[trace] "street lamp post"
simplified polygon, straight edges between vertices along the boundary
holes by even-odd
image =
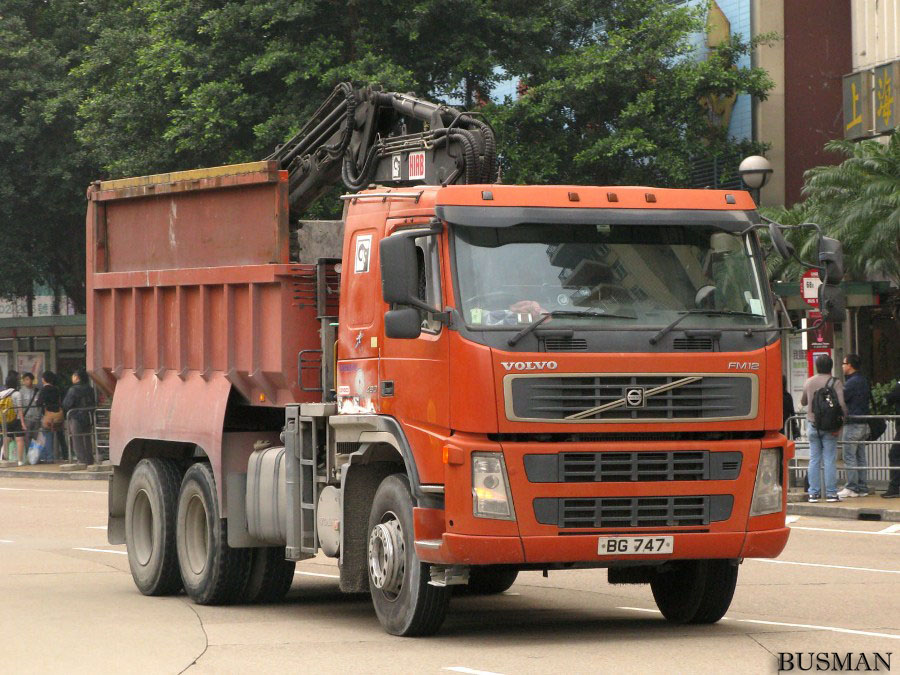
[[[744,158],[739,165],[738,172],[744,184],[750,191],[757,205],[759,205],[760,199],[760,190],[768,181],[773,171],[771,163],[764,157],[757,155]]]

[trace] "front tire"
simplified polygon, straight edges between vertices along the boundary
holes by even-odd
[[[732,560],[705,560],[681,561],[675,563],[666,571],[658,574],[651,582],[651,589],[658,608],[666,619],[673,623],[715,623],[723,617],[732,601],[737,579],[737,567]]]
[[[194,602],[205,605],[228,604],[238,600],[246,585],[250,564],[250,550],[245,548],[231,548],[227,543],[227,522],[220,516],[216,492],[215,480],[210,466],[204,462],[192,464],[182,479],[177,512],[176,540],[179,566],[185,590]]]
[[[450,588],[433,586],[428,583],[430,577],[429,566],[418,559],[414,549],[413,507],[408,479],[402,473],[386,477],[377,489],[373,502],[368,525],[367,561],[370,591],[376,614],[384,629],[391,634],[401,636],[419,636],[433,634],[439,629],[444,620],[450,596]]]
[[[178,566],[175,537],[178,494],[181,477],[178,465],[172,460],[156,458],[146,458],[138,463],[131,477],[126,498],[125,536],[129,565],[135,584],[142,593],[149,596],[158,596],[175,594],[182,588],[182,582]]]
[[[281,601],[290,589],[293,580],[295,569],[295,561],[285,560],[285,548],[280,546],[257,548],[251,549],[250,569],[245,587],[242,594],[241,601],[245,603],[256,604],[262,604],[273,603]]]

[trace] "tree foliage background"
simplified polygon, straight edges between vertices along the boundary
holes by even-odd
[[[737,36],[698,62],[690,36],[704,29],[704,10],[662,0],[533,0],[526,9],[517,0],[143,0],[1,0],[0,21],[0,230],[8,247],[0,277],[0,295],[18,295],[42,280],[84,307],[84,190],[91,180],[259,159],[298,128],[339,81],[373,84],[484,111],[498,131],[505,181],[686,186],[693,158],[742,154],[759,149],[733,141],[718,125],[709,123],[698,101],[704,97],[748,93],[763,99],[772,83],[762,70],[736,67],[739,57],[754,47]],[[521,96],[499,100],[492,96],[497,84],[509,77],[520,83]],[[320,211],[337,208],[323,201]]]

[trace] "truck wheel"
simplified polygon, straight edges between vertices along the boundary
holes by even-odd
[[[420,562],[415,552],[413,536],[413,507],[408,480],[403,474],[393,474],[383,480],[376,491],[369,519],[368,531],[367,562],[371,597],[378,619],[388,633],[400,636],[420,636],[436,633],[444,619],[450,596],[448,588],[429,585],[429,565]]]
[[[706,584],[708,561],[704,560],[676,561],[667,570],[656,575],[650,583],[653,596],[660,611],[667,620],[674,623],[686,623],[692,621],[701,604]]]
[[[177,464],[171,460],[147,457],[138,463],[130,480],[126,500],[125,536],[130,569],[136,585],[143,594],[153,596],[176,594],[181,588],[182,582],[178,567],[175,538],[178,491],[181,477]]]
[[[705,588],[698,609],[691,622],[697,624],[706,624],[718,622],[727,611],[733,598],[738,574],[738,568],[736,561],[719,559],[709,560]]]
[[[487,566],[470,568],[468,585],[466,588],[469,594],[482,595],[497,594],[502,593],[510,588],[517,578],[518,570],[503,566]]]
[[[293,580],[295,568],[295,561],[285,560],[285,547],[265,547],[251,549],[250,555],[251,559],[249,574],[240,600],[245,603],[273,603],[282,600],[290,588]]]
[[[194,602],[201,604],[227,604],[237,601],[245,587],[249,571],[250,561],[250,549],[236,549],[228,546],[226,521],[220,517],[214,477],[210,466],[204,462],[192,464],[182,481],[177,510],[176,540],[179,566],[185,590]]]

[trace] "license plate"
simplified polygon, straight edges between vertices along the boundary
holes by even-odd
[[[674,546],[674,536],[662,536],[656,537],[644,536],[642,537],[600,537],[598,544],[598,555],[628,555],[651,554],[672,554]]]

